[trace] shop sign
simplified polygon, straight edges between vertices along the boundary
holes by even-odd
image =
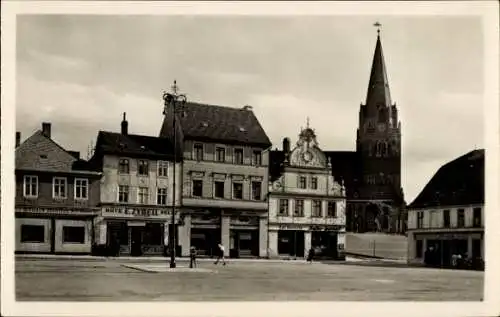
[[[291,229],[300,230],[307,230],[308,227],[301,224],[279,224],[279,230],[293,230]]]
[[[156,217],[167,216],[171,215],[171,211],[166,209],[151,208],[147,208],[115,207],[104,207],[102,211],[106,214],[123,215],[128,216],[151,217]]]
[[[94,215],[98,213],[96,211],[88,210],[74,210],[66,209],[46,208],[16,208],[15,211],[19,213],[41,214],[60,215]]]
[[[310,230],[313,231],[329,231],[333,230],[336,231],[341,229],[341,226],[337,225],[312,225],[311,227],[310,225]]]

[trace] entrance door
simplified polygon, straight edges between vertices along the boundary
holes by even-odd
[[[138,227],[132,226],[131,228],[130,226],[131,234],[131,255],[134,256],[141,256],[142,254],[142,241],[143,227]]]

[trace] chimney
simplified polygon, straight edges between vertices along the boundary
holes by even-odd
[[[46,137],[51,138],[51,123],[45,122],[43,122],[42,125],[42,132]]]
[[[127,135],[128,133],[128,122],[126,120],[126,114],[124,111],[123,115],[123,119],[121,123],[121,134],[123,135]]]
[[[21,134],[20,132],[16,132],[15,146],[16,148],[19,147],[21,139]]]
[[[78,160],[80,159],[80,152],[78,151],[69,151],[67,152]]]

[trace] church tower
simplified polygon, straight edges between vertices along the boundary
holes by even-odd
[[[398,210],[403,201],[401,185],[401,124],[398,118],[398,110],[396,104],[392,102],[380,35],[380,29],[377,29],[377,38],[368,87],[366,103],[360,105],[356,149],[361,160],[360,173],[360,183],[355,194],[357,198],[366,202],[364,222],[365,230],[372,230],[378,226],[378,230],[384,230],[388,227],[393,227],[390,215],[395,208],[379,206],[393,206]],[[375,225],[375,220],[381,209],[385,215],[379,218],[379,224]],[[370,204],[373,210],[370,215]],[[376,22],[375,26],[381,26]]]

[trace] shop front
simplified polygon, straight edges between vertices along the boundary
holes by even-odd
[[[117,256],[122,255],[138,256],[157,255],[165,254],[169,241],[171,241],[169,234],[172,234],[171,215],[171,208],[131,207],[113,206],[113,207],[103,207],[101,215],[95,224],[97,240],[101,245],[105,244],[109,254]],[[179,222],[180,217],[176,213],[176,222],[175,227],[177,250],[181,249],[180,248],[178,236]]]

